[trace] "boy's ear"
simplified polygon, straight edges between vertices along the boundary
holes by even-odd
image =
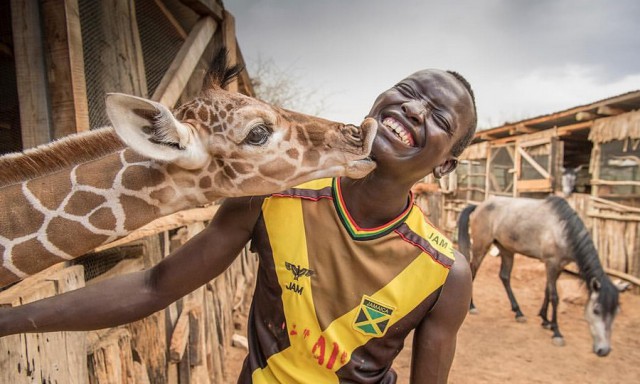
[[[433,173],[435,178],[439,179],[445,175],[453,171],[457,167],[458,161],[456,158],[449,158],[435,168],[434,167]]]

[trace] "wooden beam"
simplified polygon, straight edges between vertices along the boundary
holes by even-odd
[[[595,211],[591,210],[587,212],[588,217],[597,218],[610,220],[621,221],[631,221],[640,222],[640,215],[627,214],[627,215],[620,214],[602,213]]]
[[[581,111],[577,113],[576,113],[575,117],[576,121],[584,121],[593,120],[599,117],[598,116],[598,115],[594,113],[586,111]]]
[[[551,191],[552,187],[551,183],[549,179],[535,179],[533,180],[518,180],[518,195],[522,192],[536,192]]]
[[[497,139],[496,138],[496,137],[488,133],[480,133],[479,136],[480,139],[483,140],[489,141]]]
[[[492,144],[506,144],[515,142],[517,140],[517,136],[509,136],[502,138],[498,139],[490,140]]]
[[[250,77],[247,68],[246,63],[244,59],[240,48],[236,40],[237,59],[239,64],[241,64],[243,68],[239,75],[239,84],[240,92],[251,97],[255,97],[255,93],[253,89]]]
[[[622,212],[631,212],[640,213],[640,208],[638,208],[622,204],[617,203],[613,201],[601,198],[592,195],[588,197],[595,202],[594,203],[602,205],[605,209],[616,210]]]
[[[192,74],[204,52],[212,38],[217,27],[217,23],[211,17],[204,17],[198,21],[190,32],[188,37],[179,51],[153,94],[152,99],[159,102],[168,107],[173,107],[185,88]]]
[[[611,276],[616,277],[634,284],[640,287],[640,278],[631,275],[620,271],[614,270],[606,267],[602,267],[605,273]],[[564,270],[576,275],[579,275],[580,273],[575,263],[572,263],[565,267],[564,266]]]
[[[546,179],[550,178],[550,174],[533,159],[523,148],[519,147],[517,149],[520,155],[527,160],[528,163],[539,173]]]
[[[232,66],[238,63],[237,52],[237,45],[235,31],[235,18],[228,12],[224,10],[224,18],[222,24],[223,45],[226,47],[229,53],[228,60],[228,65]],[[238,92],[238,79],[236,78],[227,85],[226,89],[231,92]]]
[[[195,366],[204,364],[206,357],[202,355],[205,353],[205,349],[204,345],[205,341],[204,326],[204,315],[201,305],[196,305],[190,310],[188,315],[189,319],[189,347],[190,365]]]
[[[522,148],[528,148],[530,147],[543,145],[550,144],[552,136],[549,136],[545,137],[540,137],[535,139],[523,140],[518,142],[518,146]],[[549,132],[554,135],[555,135],[555,132]]]
[[[627,112],[627,111],[623,109],[610,106],[601,106],[597,108],[597,112],[595,112],[599,115],[612,116],[620,114]]]
[[[154,0],[156,4],[160,10],[165,16],[170,23],[181,37],[183,39],[187,39],[188,35],[180,23],[166,6],[162,0]]]
[[[221,5],[215,0],[181,0],[181,2],[189,7],[197,13],[204,16],[208,16],[213,17],[217,21],[222,21],[224,17],[224,11]]]
[[[85,77],[82,39],[78,4],[78,0],[42,0],[41,5],[45,32],[44,38],[47,43],[45,49],[49,63],[48,78],[49,93],[51,101],[52,129],[52,138],[57,139],[75,133],[87,131],[90,129]]]
[[[185,352],[187,344],[189,340],[189,334],[190,330],[189,323],[189,314],[191,310],[191,307],[185,304],[180,314],[171,336],[169,351],[169,362],[174,363],[179,363],[182,359]]]
[[[623,181],[601,180],[593,179],[590,182],[591,185],[601,185],[622,186],[640,186],[640,181],[625,180]]]
[[[538,132],[539,130],[527,126],[523,123],[518,123],[510,130],[511,134],[518,133],[531,133]]]
[[[139,239],[173,229],[196,222],[203,222],[209,220],[214,216],[220,205],[211,205],[206,207],[180,211],[170,215],[159,218],[151,222],[131,233],[127,236],[115,241],[96,248],[93,252],[98,252],[132,242]]]
[[[586,130],[589,130],[593,124],[593,121],[589,120],[591,121],[587,121],[570,125],[564,126],[557,128],[557,134],[558,136],[562,136],[569,135],[575,132]]]
[[[11,0],[12,24],[17,87],[20,113],[23,150],[51,141],[51,125],[50,106],[47,91],[47,80],[42,36],[39,0]]]

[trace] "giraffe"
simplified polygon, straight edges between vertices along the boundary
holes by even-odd
[[[113,126],[70,136],[61,140],[20,153],[0,156],[0,250],[2,257],[0,268],[0,287],[4,287],[57,263],[80,256],[101,245],[122,237],[157,218],[188,208],[205,205],[225,197],[260,195],[276,192],[316,178],[338,176],[363,177],[376,167],[368,157],[377,127],[375,120],[367,117],[360,127],[342,124],[278,108],[254,98],[224,90],[224,86],[238,70],[226,68],[226,57],[220,59],[218,55],[201,94],[172,112],[162,104],[139,97],[115,93],[106,95],[106,109]]]

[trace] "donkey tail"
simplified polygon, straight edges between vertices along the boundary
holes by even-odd
[[[469,261],[471,260],[471,256],[470,251],[471,245],[469,233],[469,221],[471,213],[476,209],[476,205],[471,204],[464,208],[461,213],[458,219],[458,246],[459,250],[467,259]]]

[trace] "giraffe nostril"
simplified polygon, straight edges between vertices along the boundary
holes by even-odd
[[[359,127],[352,125],[345,125],[344,130],[345,136],[349,139],[353,141],[360,142],[362,141],[361,129]]]

